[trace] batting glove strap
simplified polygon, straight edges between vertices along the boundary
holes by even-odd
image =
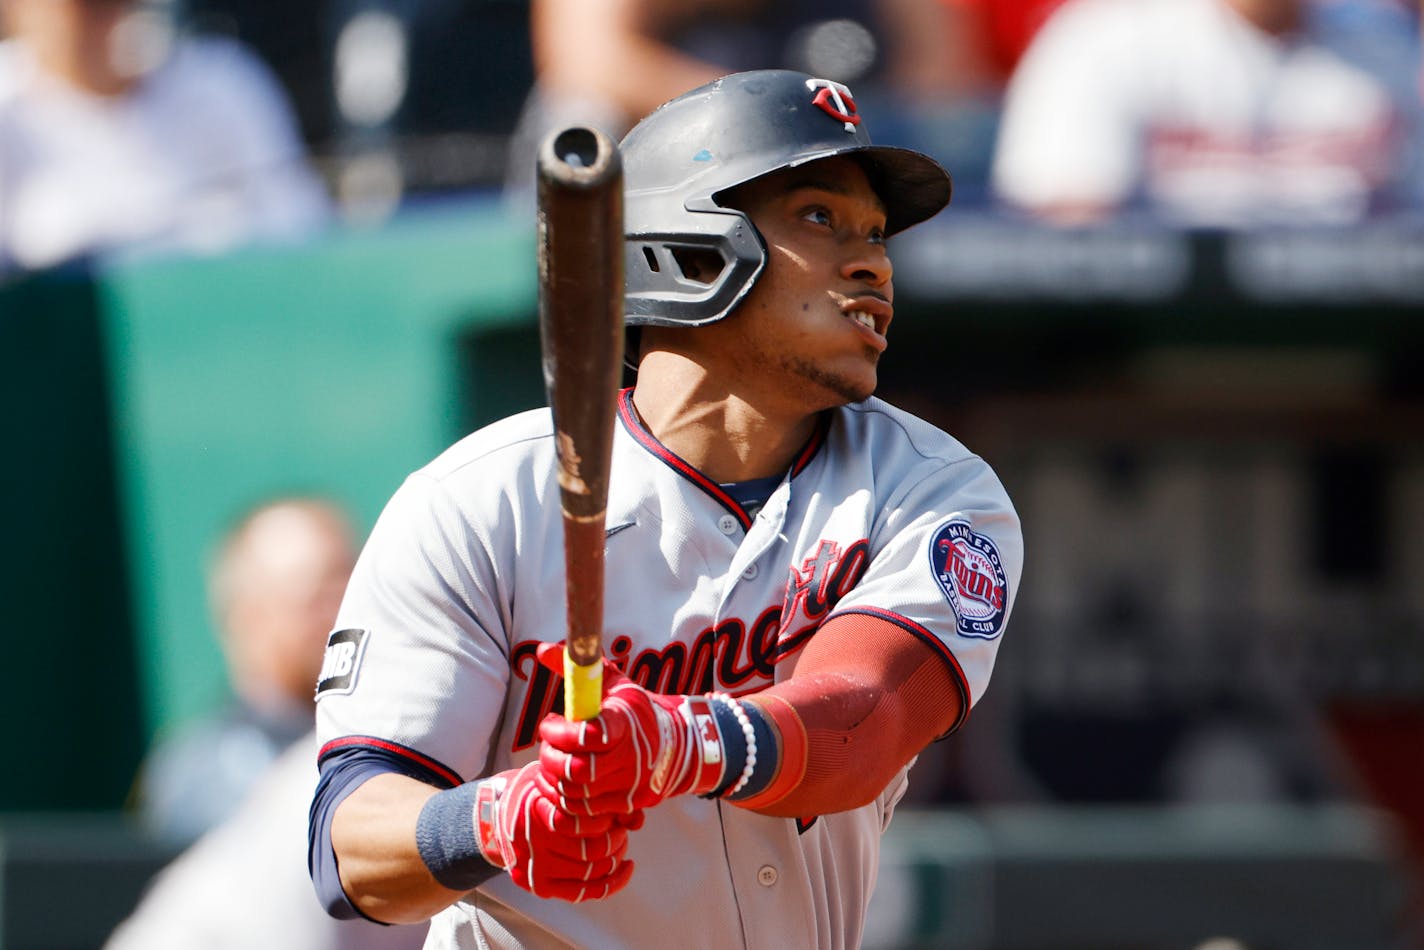
[[[669,794],[691,793],[705,794],[724,784],[727,772],[725,750],[731,735],[724,730],[715,709],[720,705],[709,697],[686,696],[677,711],[684,724],[685,732],[682,776]]]
[[[514,854],[508,844],[508,838],[502,834],[500,823],[501,814],[499,803],[509,783],[504,775],[497,775],[486,780],[470,784],[474,790],[472,812],[478,850],[487,863],[499,869],[507,869],[514,864]]]

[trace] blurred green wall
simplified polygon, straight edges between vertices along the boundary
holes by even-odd
[[[107,367],[101,356],[101,326],[94,285],[80,274],[0,288],[0,505],[0,601],[4,606],[3,657],[0,661],[0,715],[9,738],[0,777],[0,807],[34,809],[83,806],[120,797],[143,743],[131,615],[112,461]]]
[[[311,246],[254,250],[216,259],[128,264],[0,286],[0,378],[4,378],[7,518],[0,572],[12,620],[0,682],[0,708],[21,746],[6,758],[27,773],[0,783],[0,809],[103,808],[123,802],[143,748],[157,732],[223,701],[227,687],[204,600],[204,565],[211,544],[240,512],[272,494],[317,491],[345,504],[365,530],[403,478],[472,426],[543,400],[538,363],[532,234],[488,207],[411,218],[378,232],[336,234]]]

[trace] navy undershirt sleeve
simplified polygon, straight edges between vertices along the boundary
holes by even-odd
[[[332,751],[321,758],[319,780],[309,814],[309,840],[308,867],[320,903],[331,916],[342,919],[365,917],[348,898],[341,885],[330,833],[332,817],[342,801],[360,785],[379,774],[394,773],[410,777],[439,789],[447,789],[453,786],[448,778],[398,753],[371,746],[354,745]]]

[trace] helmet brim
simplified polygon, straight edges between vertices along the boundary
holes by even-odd
[[[919,152],[899,147],[873,145],[850,152],[866,164],[872,186],[886,206],[886,237],[891,236],[934,216],[949,204],[952,196],[952,177],[938,162]]]
[[[713,203],[724,207],[723,195],[741,186],[789,168],[797,168],[830,158],[847,157],[858,161],[864,169],[872,187],[886,207],[886,237],[891,236],[932,217],[949,204],[952,194],[951,176],[937,161],[917,151],[893,146],[855,145],[848,147],[810,152],[794,158],[777,167],[721,187],[709,197]]]

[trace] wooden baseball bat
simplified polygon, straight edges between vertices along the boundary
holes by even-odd
[[[537,166],[539,316],[544,380],[555,429],[566,570],[567,638],[564,675],[565,716],[581,721],[596,716],[601,702],[605,524],[616,401],[623,356],[624,249],[622,164],[616,143],[596,129],[572,127],[550,134],[541,145]]]

